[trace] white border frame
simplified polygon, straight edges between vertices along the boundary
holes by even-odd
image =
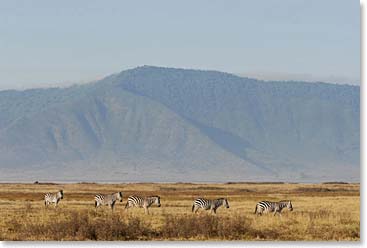
[[[365,157],[364,155],[367,150],[364,144],[367,138],[367,134],[364,129],[366,122],[366,107],[367,101],[366,99],[367,93],[365,73],[367,67],[364,61],[366,57],[366,51],[363,47],[364,42],[367,42],[365,37],[366,31],[366,20],[365,15],[367,0],[360,0],[361,30],[360,50],[361,52],[361,86],[360,90],[361,94],[360,103],[361,108],[360,119],[361,141],[360,139],[361,150],[360,159],[361,163],[360,168],[361,173],[360,184],[360,197],[361,203],[360,207],[361,213],[361,227],[360,231],[361,241],[357,242],[353,241],[349,242],[332,242],[334,241],[316,242],[309,241],[297,242],[260,241],[256,242],[226,241],[222,242],[206,241],[201,242],[191,241],[148,241],[142,242],[136,241],[112,242],[90,242],[86,241],[74,242],[24,242],[4,241],[0,242],[0,247],[72,247],[96,247],[100,248],[115,247],[197,247],[229,247],[282,247],[318,247],[322,246],[329,247],[366,247],[366,224],[365,220],[366,196],[365,188],[366,184],[364,180],[366,177],[366,171],[363,165],[365,165]]]

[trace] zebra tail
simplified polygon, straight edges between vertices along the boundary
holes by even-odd
[[[125,209],[127,209],[129,204],[129,202],[127,202],[125,206]]]
[[[257,212],[257,205],[255,206],[255,210],[254,214],[258,213]]]
[[[195,205],[193,203],[192,208],[192,212],[194,212]]]
[[[95,209],[97,206],[97,201],[95,201]]]

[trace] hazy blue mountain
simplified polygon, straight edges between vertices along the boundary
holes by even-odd
[[[296,82],[268,82],[239,77],[222,72],[175,69],[144,66],[112,75],[102,80],[85,85],[66,88],[36,89],[21,91],[0,91],[0,173],[2,180],[60,180],[179,181],[291,180],[297,181],[342,180],[359,181],[360,128],[359,124],[360,100],[359,86]]]

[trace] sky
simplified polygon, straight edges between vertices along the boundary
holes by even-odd
[[[89,82],[120,71],[144,65],[217,70],[269,80],[298,80],[356,84],[360,84],[360,1],[336,0],[272,0],[262,1],[248,0],[206,1],[202,0],[166,1],[161,0],[149,1],[41,1],[31,1],[5,0],[0,3],[0,89],[43,87]]]

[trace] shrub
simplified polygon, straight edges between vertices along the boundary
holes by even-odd
[[[245,236],[253,234],[253,231],[250,227],[250,220],[242,216],[224,217],[204,214],[202,215],[182,215],[180,216],[166,215],[163,226],[161,230],[161,234],[163,238],[172,239],[182,238],[187,239],[226,239],[230,240],[241,239]]]
[[[50,222],[50,221],[38,223],[25,222],[21,223],[17,222],[11,222],[7,224],[12,230],[16,230],[20,237],[25,237],[25,240],[145,240],[150,239],[156,235],[149,224],[136,217],[128,217],[122,218],[117,215],[106,215],[101,218],[101,217],[94,218],[86,212],[71,211],[61,220],[55,220],[55,222]]]

